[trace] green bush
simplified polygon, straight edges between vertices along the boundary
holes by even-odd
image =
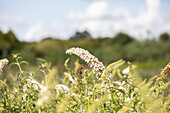
[[[29,72],[23,70],[21,64],[27,64],[27,62],[22,60],[21,56],[16,55],[12,55],[15,60],[11,65],[18,65],[19,71],[16,76],[9,73],[6,75],[11,77],[12,83],[11,88],[7,83],[6,85],[6,80],[0,82],[0,111],[4,113],[11,112],[19,113],[24,112],[46,113],[51,112],[57,113],[64,112],[68,113],[69,112],[93,113],[98,112],[116,112],[121,113],[140,112],[144,113],[153,112],[153,113],[158,112],[166,113],[170,111],[170,97],[168,87],[170,82],[167,82],[167,78],[170,74],[170,64],[167,65],[158,76],[154,77],[147,81],[145,80],[143,81],[138,75],[135,70],[135,66],[129,63],[126,64],[124,60],[119,60],[111,64],[106,67],[95,57],[85,50],[80,48],[71,48],[66,51],[67,54],[74,54],[78,56],[86,62],[90,67],[85,67],[77,61],[75,63],[74,69],[70,68],[69,59],[65,60],[65,66],[68,71],[63,73],[65,76],[59,85],[60,80],[57,79],[57,67],[51,67],[51,63],[46,62],[45,60],[39,59],[40,65],[37,71],[33,71]],[[41,83],[35,80],[37,75],[45,77],[41,82]],[[4,67],[5,63],[4,60],[0,60],[0,70]],[[128,68],[122,69],[124,65],[128,65]]]

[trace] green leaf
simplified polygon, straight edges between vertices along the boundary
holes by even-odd
[[[21,61],[20,64],[27,64],[28,66],[28,62],[26,61]]]
[[[13,65],[18,65],[18,63],[14,62],[10,64],[9,67],[11,67]]]
[[[45,59],[41,58],[37,58],[38,61],[43,62],[47,62]]]
[[[69,57],[65,62],[64,64],[66,68],[66,69],[70,70],[69,66],[68,68],[68,63],[70,59]]]
[[[113,63],[112,63],[108,66],[107,67],[104,71],[102,75],[102,77],[107,75],[112,72],[112,70],[118,69],[117,68],[125,63],[125,61],[123,61],[122,59],[117,61]]]

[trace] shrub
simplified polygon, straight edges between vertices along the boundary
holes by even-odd
[[[44,112],[42,113],[55,112],[59,113],[62,112],[82,112],[86,113],[103,112],[116,112],[120,113],[129,112],[168,112],[170,109],[170,96],[167,88],[168,88],[170,82],[167,81],[167,78],[170,74],[170,63],[165,67],[159,75],[153,77],[147,81],[146,80],[142,81],[142,80],[135,71],[135,66],[127,62],[128,67],[122,70],[123,65],[125,65],[125,61],[121,60],[112,63],[106,67],[95,57],[85,50],[80,48],[70,48],[65,53],[74,54],[85,60],[92,69],[85,69],[77,60],[75,63],[75,69],[70,68],[68,63],[70,59],[65,60],[65,66],[68,72],[63,72],[65,76],[61,84],[57,84],[56,75],[57,77],[57,70],[55,67],[51,67],[50,63],[41,60],[40,66],[38,67],[38,71],[43,73],[44,78],[40,83],[34,79],[37,75],[37,72],[28,72],[23,70],[21,65],[28,62],[20,60],[23,59],[17,55],[13,55],[13,59],[17,60],[10,65],[17,65],[19,69],[16,77],[9,74],[13,79],[13,85],[14,86],[10,87],[6,84],[6,80],[0,82],[0,111],[5,113],[8,112],[14,112],[18,113],[23,112]],[[4,68],[3,64],[0,68]],[[119,78],[116,81],[115,78]]]

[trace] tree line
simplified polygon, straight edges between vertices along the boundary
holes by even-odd
[[[10,30],[9,32],[5,33],[4,34],[1,30],[0,33],[0,58],[8,57],[10,60],[11,54],[18,53],[20,53],[23,57],[23,58],[27,60],[33,65],[37,57],[43,58],[50,62],[51,62],[55,65],[63,65],[63,63],[68,57],[65,53],[66,49],[76,46],[89,50],[92,54],[96,56],[102,61],[106,64],[108,64],[115,61],[119,59],[122,59],[133,62],[140,62],[163,59],[161,60],[170,60],[170,35],[167,33],[163,33],[158,37],[160,38],[154,39],[138,40],[135,38],[125,33],[121,32],[112,37],[100,37],[96,39],[95,39],[91,36],[89,32],[86,31],[82,32],[77,32],[71,37],[67,40],[64,40],[56,39],[52,37],[48,37],[39,42],[32,42],[30,43],[26,42],[22,42],[18,40],[14,33]]]

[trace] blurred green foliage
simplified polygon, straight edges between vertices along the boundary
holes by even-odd
[[[39,42],[30,42],[32,43],[24,42],[20,42],[17,38],[12,31],[10,31],[6,33],[4,33],[0,31],[0,58],[4,58],[5,57],[11,60],[12,60],[11,55],[11,54],[20,53],[25,60],[29,61],[30,64],[36,65],[36,58],[43,58],[49,62],[52,62],[52,65],[57,65],[61,70],[65,68],[64,67],[63,62],[67,59],[68,55],[65,55],[66,48],[67,49],[71,47],[80,47],[88,50],[93,54],[98,57],[100,61],[104,61],[102,62],[107,65],[117,60],[122,59],[132,62],[138,62],[139,65],[142,62],[152,62],[161,60],[162,61],[168,61],[165,63],[161,63],[163,64],[158,67],[162,66],[163,67],[170,59],[170,35],[166,33],[161,34],[159,38],[157,39],[137,40],[127,34],[121,32],[117,34],[113,37],[96,38],[96,39],[92,38],[90,34],[86,31],[82,32],[77,32],[68,40],[63,40],[57,39],[50,37],[48,37]],[[76,57],[73,57],[73,59],[72,64],[76,59]],[[79,62],[83,63],[85,62],[81,61]]]

